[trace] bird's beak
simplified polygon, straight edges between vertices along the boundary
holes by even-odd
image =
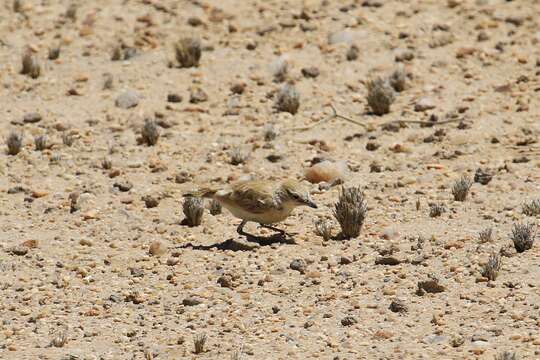
[[[312,208],[316,208],[315,209],[319,207],[312,201],[310,200],[309,199],[306,203],[306,205]]]

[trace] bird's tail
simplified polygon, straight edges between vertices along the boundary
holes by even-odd
[[[209,198],[213,198],[214,194],[218,191],[217,190],[212,188],[206,187],[202,187],[202,188],[184,193],[183,196],[186,197],[196,197]]]

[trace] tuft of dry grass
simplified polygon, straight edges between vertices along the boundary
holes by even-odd
[[[41,66],[37,56],[33,54],[31,50],[27,50],[22,57],[22,65],[21,74],[26,75],[34,79],[38,78],[41,73]]]
[[[210,214],[216,216],[214,215],[218,215],[222,213],[222,205],[217,201],[213,199],[210,201],[209,210]]]
[[[358,59],[359,53],[359,49],[355,44],[351,45],[347,51],[346,55],[346,59],[349,61],[353,61]]]
[[[146,119],[141,131],[141,141],[149,146],[153,146],[156,145],[160,136],[160,132],[157,124],[154,120],[150,119]]]
[[[298,92],[294,86],[290,84],[286,84],[281,87],[276,96],[275,104],[275,108],[280,112],[287,112],[291,114],[296,114],[299,108],[300,104],[300,96]]]
[[[67,9],[66,10],[65,16],[72,21],[76,21],[77,15],[78,5],[75,3],[71,3]]]
[[[264,139],[267,143],[268,142],[272,141],[277,138],[278,134],[277,130],[275,129],[274,125],[270,124],[266,124],[263,131]]]
[[[48,49],[48,59],[51,60],[55,60],[59,58],[61,49],[60,46],[55,46]]]
[[[102,159],[101,163],[101,167],[106,170],[110,170],[112,167],[112,160],[110,158],[106,157]]]
[[[49,148],[48,139],[47,135],[41,135],[34,137],[34,142],[35,150],[37,151],[41,151],[45,150]]]
[[[513,225],[512,232],[510,236],[514,244],[515,249],[519,253],[521,253],[532,248],[536,235],[534,228],[535,225],[531,223],[527,224],[517,223]]]
[[[19,13],[22,12],[22,7],[21,0],[14,0],[12,6],[12,8],[15,13]]]
[[[240,360],[242,359],[243,351],[243,343],[238,350],[234,351],[232,355],[231,356],[231,360]]]
[[[194,353],[196,354],[200,354],[204,352],[204,348],[207,338],[206,334],[197,334],[194,338]]]
[[[199,39],[191,38],[184,38],[175,43],[175,56],[178,63],[181,68],[198,67],[200,59],[202,54],[201,43]]]
[[[536,216],[540,215],[540,198],[536,199],[534,199],[529,202],[523,203],[522,207],[522,211],[524,215],[531,216]]]
[[[494,360],[519,360],[519,357],[515,352],[505,351],[496,355],[495,354]]]
[[[63,144],[69,147],[71,147],[72,146],[74,142],[74,138],[72,134],[65,132],[64,132],[62,136],[62,140]]]
[[[432,218],[441,216],[442,214],[446,212],[446,206],[445,208],[444,204],[435,204],[431,203],[433,204],[429,204],[430,212],[429,211],[429,216],[432,217]]]
[[[289,62],[284,58],[280,58],[276,60],[274,64],[272,74],[273,72],[274,81],[278,83],[281,83],[287,80],[288,70],[289,72]]]
[[[359,187],[343,188],[342,186],[338,201],[335,205],[335,208],[333,213],[341,228],[341,236],[346,239],[358,237],[367,214],[367,205],[364,199],[364,195]]]
[[[53,346],[59,348],[60,348],[67,344],[68,340],[67,331],[63,330],[58,332],[51,342],[51,346]]]
[[[236,146],[230,151],[229,155],[230,157],[230,164],[234,165],[238,165],[243,164],[247,161],[250,155],[248,151],[244,148],[240,146]]]
[[[490,226],[490,228],[487,228],[480,231],[478,236],[481,243],[485,243],[493,241],[492,240],[493,230]]]
[[[466,177],[464,176],[457,180],[456,180],[452,187],[452,193],[455,201],[459,201],[461,202],[465,201],[468,195],[470,189],[472,185],[472,181]]]
[[[21,133],[11,132],[6,139],[7,153],[10,155],[16,155],[21,151],[22,145],[23,137]]]
[[[326,241],[330,240],[332,237],[332,226],[330,222],[326,220],[322,219],[319,219],[315,221],[314,222],[315,231],[316,235],[320,236]]]
[[[398,68],[392,72],[388,79],[389,85],[397,92],[401,92],[405,90],[407,85],[407,77],[405,72],[403,68]]]
[[[201,224],[204,211],[204,203],[202,199],[198,197],[185,197],[183,205],[183,212],[185,216],[184,222],[189,226],[193,227],[198,226]]]
[[[486,277],[487,279],[491,281],[495,281],[498,275],[500,269],[502,265],[502,261],[501,257],[499,253],[494,253],[490,255],[490,256],[487,263],[483,266],[482,272],[482,276]]]
[[[371,109],[374,114],[380,116],[386,114],[390,112],[391,105],[395,99],[394,91],[387,81],[379,77],[374,79],[367,82],[366,86],[368,91],[367,98],[367,102]]]

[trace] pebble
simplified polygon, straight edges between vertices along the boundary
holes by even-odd
[[[150,255],[155,256],[160,256],[166,253],[166,247],[159,241],[153,241],[150,245],[148,251]]]
[[[348,173],[348,169],[346,161],[342,161],[332,162],[327,159],[312,166],[305,171],[304,175],[307,180],[312,183],[320,183],[322,182],[333,183],[338,180],[346,180]]]
[[[180,103],[183,99],[181,95],[174,93],[169,93],[167,96],[167,101],[171,103]]]
[[[125,192],[126,192],[132,189],[133,185],[132,183],[126,180],[122,180],[114,183],[113,187],[118,188],[120,191]]]
[[[139,104],[140,98],[140,96],[135,91],[131,90],[127,90],[121,94],[117,97],[115,102],[116,106],[123,109],[127,109],[135,107]]]
[[[24,123],[36,123],[42,120],[42,115],[36,112],[32,112],[34,113],[29,113],[24,115],[23,120]]]
[[[160,201],[159,200],[158,198],[150,195],[145,195],[147,196],[143,196],[142,199],[145,203],[145,206],[148,208],[154,208],[158,206]]]
[[[425,293],[440,293],[445,291],[446,290],[444,286],[440,285],[437,281],[433,280],[429,280],[425,281],[422,281],[418,282],[418,284],[417,295],[421,296]]]
[[[428,111],[426,110],[434,109],[436,106],[432,99],[427,97],[422,97],[416,101],[414,108],[414,111],[419,112]]]
[[[346,316],[341,320],[341,324],[344,326],[351,326],[357,324],[358,322],[355,317],[351,316]]]
[[[302,71],[302,75],[306,78],[317,78],[320,74],[320,70],[316,67],[305,67],[307,68],[302,68],[301,73]]]
[[[218,278],[217,282],[221,287],[230,288],[230,289],[234,288],[234,285],[232,277],[229,275],[223,275]]]
[[[379,257],[375,260],[375,264],[378,265],[388,265],[392,266],[399,265],[401,262],[402,261],[394,257],[388,256],[384,256],[386,257]]]
[[[208,95],[200,88],[195,88],[190,90],[190,103],[195,104],[207,101],[208,99]]]
[[[8,253],[20,256],[23,256],[27,254],[29,249],[30,248],[20,245],[18,246],[14,246],[7,249],[7,251]]]
[[[389,308],[392,312],[399,313],[404,313],[408,312],[408,308],[404,302],[403,300],[398,299],[394,299],[391,303],[389,307]]]
[[[182,304],[185,306],[194,306],[199,305],[203,303],[202,299],[199,298],[194,296],[191,296],[184,299],[183,298]]]
[[[307,268],[307,264],[305,260],[301,259],[294,259],[290,264],[290,268],[299,272],[302,274],[304,274],[305,273]]]
[[[349,31],[341,31],[330,34],[328,37],[328,43],[331,45],[342,43],[348,44],[352,43],[353,39],[353,33]]]

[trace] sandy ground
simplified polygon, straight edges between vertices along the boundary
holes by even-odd
[[[23,151],[16,155],[0,154],[1,247],[0,256],[0,359],[233,359],[280,359],[490,359],[504,351],[515,351],[524,359],[540,359],[540,245],[516,255],[509,236],[514,222],[530,222],[538,230],[539,218],[522,214],[522,203],[540,197],[540,152],[537,141],[540,130],[540,2],[535,0],[368,1],[248,1],[98,0],[94,1],[22,0],[17,13],[8,0],[0,4],[0,108],[3,139],[12,131],[24,133]],[[318,209],[299,208],[280,228],[296,233],[293,244],[252,245],[244,251],[222,250],[227,239],[246,244],[235,232],[239,221],[226,212],[215,216],[205,213],[201,227],[182,226],[182,193],[204,184],[223,185],[249,175],[266,179],[300,178],[315,157],[348,162],[345,186],[361,186],[370,210],[358,239],[325,241],[314,233],[314,219],[330,219],[340,188],[312,186]],[[406,90],[398,94],[389,114],[380,117],[368,113],[365,82],[401,67],[409,76]],[[300,92],[300,110],[294,115],[274,110],[275,92],[283,85],[273,80],[273,68],[288,62],[287,80]],[[200,38],[204,49],[198,68],[170,67],[174,42],[187,35]],[[494,175],[489,185],[474,183],[466,202],[454,201],[450,190],[454,181],[463,175],[472,179],[478,167]],[[154,147],[136,143],[145,118],[157,118],[162,136]],[[498,279],[488,282],[480,273],[490,253],[506,248]],[[22,56],[28,46],[41,63],[41,75],[36,79],[20,74]],[[432,118],[457,120],[431,128],[409,123],[391,131],[380,124],[397,120],[427,121]],[[329,105],[368,128],[336,118],[305,131],[291,130],[325,119],[331,112]],[[418,282],[436,277],[444,291],[417,295]],[[237,145],[251,154],[245,164],[230,165],[229,153]],[[135,49],[135,55],[124,61],[111,61],[111,53],[120,45]],[[127,109],[116,106],[118,96],[134,91],[138,106]],[[36,152],[32,137],[46,133],[51,148]],[[442,203],[448,210],[439,217],[429,217],[429,203]],[[198,87],[207,94],[207,101],[191,104],[189,93]],[[265,142],[263,133],[270,123],[280,132],[275,140]],[[207,335],[203,353],[194,354],[194,337]],[[477,233],[492,226],[493,241],[481,244]],[[303,77],[302,68],[317,67],[320,73],[316,78]],[[358,58],[348,62],[346,54],[353,43],[358,49]],[[48,50],[60,45],[59,59],[48,60]],[[394,312],[388,307],[397,299],[408,311]],[[246,85],[241,96],[229,90],[235,84]],[[395,259],[396,265],[375,264],[382,257]],[[158,207],[147,208],[148,195],[159,201]],[[167,102],[169,93],[181,96],[180,103]],[[290,268],[293,261],[305,265],[301,272]],[[73,146],[62,143],[65,135],[73,136]],[[249,224],[250,232],[272,235]],[[418,103],[434,108],[415,112]],[[112,87],[104,88],[104,81],[112,76]],[[113,167],[104,170],[103,159],[108,159]],[[72,210],[72,193],[80,194]]]

